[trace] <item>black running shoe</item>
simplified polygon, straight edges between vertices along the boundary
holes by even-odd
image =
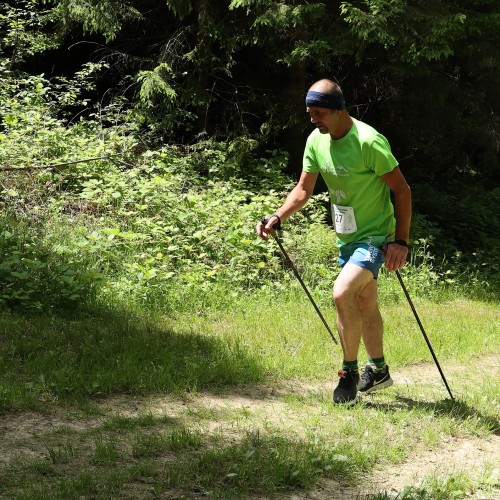
[[[348,369],[349,370],[340,370],[338,374],[340,378],[338,386],[335,389],[333,393],[333,403],[343,403],[352,402],[356,400],[360,378],[358,373]]]
[[[361,377],[361,381],[359,391],[363,393],[368,393],[380,390],[389,387],[394,383],[390,375],[388,365],[383,371],[375,372],[371,366],[367,365]]]

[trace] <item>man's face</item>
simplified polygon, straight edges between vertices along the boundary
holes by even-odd
[[[337,114],[334,110],[326,108],[316,107],[306,107],[306,112],[309,114],[311,122],[319,129],[320,133],[325,134],[331,132],[334,128],[336,122]]]

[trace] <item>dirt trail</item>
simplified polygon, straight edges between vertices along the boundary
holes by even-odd
[[[285,430],[292,424],[288,423],[293,410],[282,396],[291,394],[314,399],[315,395],[324,395],[331,390],[331,384],[303,384],[291,382],[277,386],[253,386],[216,394],[204,392],[182,399],[176,399],[169,396],[141,398],[125,396],[108,398],[98,403],[101,416],[84,417],[62,410],[44,413],[29,412],[3,415],[0,422],[0,468],[19,455],[32,459],[45,457],[47,450],[41,436],[58,431],[81,433],[101,427],[104,418],[114,415],[133,417],[150,413],[157,416],[162,415],[181,420],[189,419],[188,414],[195,415],[197,410],[232,410],[239,411],[246,410],[264,420],[272,421]],[[500,485],[500,436],[495,434],[483,439],[447,437],[443,438],[437,447],[417,450],[403,463],[396,465],[385,465],[370,475],[362,485],[354,487],[326,480],[315,491],[302,494],[291,494],[279,498],[302,499],[352,499],[382,491],[397,492],[410,485],[419,486],[424,478],[434,474],[445,476],[463,471],[468,475],[479,475],[487,468],[493,471],[492,476]],[[393,378],[398,381],[399,390],[404,392],[406,386],[426,383],[427,390],[438,391],[443,399],[447,396],[439,377],[429,386],[429,371],[436,368],[431,365],[422,365],[404,369],[401,373],[393,372]],[[491,356],[482,361],[494,378],[500,376],[500,356]],[[219,423],[215,417],[211,423],[209,418],[203,421],[208,431],[226,426],[230,432],[232,422]],[[458,380],[457,374],[461,367],[447,367],[447,373]],[[490,496],[474,498],[496,498]],[[497,493],[500,499],[500,488]],[[196,421],[192,416],[191,422]]]

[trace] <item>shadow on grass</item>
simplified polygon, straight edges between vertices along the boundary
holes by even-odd
[[[144,483],[148,485],[149,497],[174,498],[194,498],[200,496],[223,499],[246,498],[253,494],[267,498],[278,492],[309,491],[324,477],[340,480],[353,480],[360,471],[358,459],[349,445],[326,446],[299,439],[292,439],[282,436],[249,431],[237,443],[221,435],[215,435],[207,439],[198,432],[183,428],[171,428],[165,432],[156,430],[147,434],[119,423],[118,429],[129,431],[131,446],[127,447],[121,442],[110,437],[100,439],[93,437],[94,445],[87,449],[82,445],[83,441],[73,440],[75,446],[67,453],[68,446],[51,446],[53,460],[43,461],[39,459],[14,462],[9,468],[0,473],[0,483],[7,492],[23,493],[18,498],[45,498],[50,496],[59,498],[102,498],[129,497]],[[90,478],[86,475],[91,467],[94,472]]]
[[[165,392],[173,393],[228,386],[244,383],[258,383],[264,379],[264,370],[258,356],[250,354],[245,346],[237,340],[228,340],[194,331],[175,331],[158,320],[151,318],[133,318],[111,314],[105,317],[79,319],[74,321],[51,317],[27,318],[19,316],[5,315],[0,317],[0,409],[9,409],[10,405],[20,408],[27,406],[22,402],[41,398],[75,399],[121,393],[142,394]]]
[[[487,427],[492,432],[497,435],[500,435],[500,420],[490,415],[484,414],[462,400],[458,399],[451,400],[447,398],[436,402],[427,402],[415,400],[407,397],[397,396],[396,401],[392,403],[362,402],[365,407],[388,412],[392,412],[398,409],[408,409],[406,410],[418,409],[439,416],[444,415],[465,421],[472,418],[480,419]]]

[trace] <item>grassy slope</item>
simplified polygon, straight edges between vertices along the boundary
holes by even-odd
[[[17,443],[20,453],[0,475],[0,486],[12,496],[43,499],[50,491],[60,497],[87,496],[94,497],[156,495],[192,496],[202,491],[211,491],[218,498],[228,498],[314,488],[323,478],[355,484],[383,464],[400,463],[421,447],[438,447],[448,438],[488,439],[498,428],[498,378],[482,369],[481,358],[499,352],[499,314],[497,306],[460,299],[437,304],[418,299],[416,306],[457,400],[454,404],[448,401],[436,369],[431,363],[415,369],[414,364],[432,360],[406,302],[383,305],[387,336],[387,355],[394,370],[399,373],[399,384],[382,395],[349,409],[330,405],[331,379],[341,355],[306,299],[299,293],[291,301],[270,303],[249,299],[224,312],[179,315],[175,318],[113,314],[71,321],[54,318],[27,318],[5,315],[1,316],[0,395],[5,417],[15,410],[21,421],[26,410],[35,410],[38,415],[59,415],[60,425],[27,439],[32,452],[28,454],[25,441]],[[428,494],[434,488],[487,495],[494,494],[493,477],[488,471],[480,478],[456,477],[424,486]],[[118,402],[101,398],[122,396],[136,404],[135,414]],[[226,393],[228,405],[218,406],[203,398]],[[233,405],[247,390],[256,405]],[[324,314],[333,327],[335,310],[325,307]],[[459,366],[468,366],[465,382]],[[159,397],[161,401],[154,410],[150,404]]]

